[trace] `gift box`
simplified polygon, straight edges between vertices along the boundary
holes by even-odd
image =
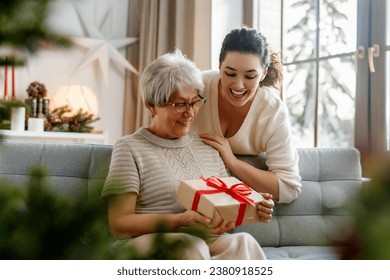
[[[260,221],[257,211],[257,205],[264,199],[262,195],[234,177],[219,178],[215,177],[203,178],[199,179],[191,180],[184,180],[180,182],[177,198],[178,202],[186,209],[196,211],[203,215],[211,218],[212,220],[210,227],[213,228],[219,225],[224,220],[229,222],[233,222],[238,226],[242,224],[253,223]]]

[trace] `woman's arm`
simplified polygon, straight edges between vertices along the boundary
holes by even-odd
[[[166,226],[172,229],[180,227],[188,227],[195,226],[198,222],[206,225],[211,223],[211,219],[204,216],[194,211],[189,210],[182,213],[172,214],[135,214],[135,208],[137,197],[136,193],[131,192],[120,195],[113,195],[108,198],[108,217],[110,230],[113,236],[118,239],[123,238],[133,237],[149,233],[154,233],[159,225],[164,222]],[[222,222],[220,226],[209,231],[212,233],[221,234],[230,230],[235,226],[231,223]]]

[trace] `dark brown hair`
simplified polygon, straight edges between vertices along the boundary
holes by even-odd
[[[266,37],[255,29],[244,26],[244,27],[233,30],[225,36],[221,49],[219,57],[219,63],[222,64],[228,52],[235,52],[255,54],[260,57],[260,62],[264,68],[268,67],[268,71],[266,76],[263,81],[260,82],[260,86],[272,86],[280,89],[283,77],[283,65],[281,60],[279,54],[271,50],[268,45]]]

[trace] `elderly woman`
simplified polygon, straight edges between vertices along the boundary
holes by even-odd
[[[159,224],[164,223],[173,230],[180,227],[190,227],[201,223],[206,225],[211,223],[211,219],[193,211],[186,210],[175,200],[180,180],[198,179],[202,176],[212,176],[227,177],[228,173],[217,150],[203,143],[199,137],[189,134],[191,123],[206,101],[202,96],[203,89],[202,74],[193,62],[184,57],[179,50],[163,55],[149,65],[145,70],[141,78],[141,91],[145,105],[151,113],[152,121],[149,127],[138,129],[134,134],[122,137],[114,146],[110,168],[101,196],[108,199],[108,214],[110,230],[115,238],[122,239],[136,247],[145,250],[149,247]],[[210,237],[205,240],[183,233],[164,233],[167,235],[188,240],[190,245],[182,258],[188,259],[265,259],[265,255],[257,242],[250,234],[244,233],[227,234],[235,225],[224,221],[218,226],[210,230]],[[270,195],[264,194],[268,201],[259,206],[259,215],[266,221],[271,218],[273,203]]]

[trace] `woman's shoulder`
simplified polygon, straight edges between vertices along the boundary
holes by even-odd
[[[190,133],[189,135],[191,138],[191,145],[196,146],[210,146],[204,143],[199,135],[195,133]]]
[[[274,99],[276,103],[277,102],[283,102],[281,96],[281,92],[277,89],[273,87],[269,86],[263,86],[260,88],[265,96],[272,100]]]
[[[210,100],[211,95],[215,95],[214,94],[217,89],[219,80],[220,80],[220,74],[218,70],[207,70],[202,72],[202,76],[203,82],[205,86],[204,92],[204,96],[208,99],[208,104],[205,105],[208,107],[211,101]]]
[[[269,87],[262,86],[258,95],[255,100],[252,104],[250,112],[248,114],[248,118],[249,123],[264,123],[265,120],[268,120],[269,122],[274,124],[275,121],[281,123],[285,121],[288,117],[288,112],[287,108],[278,91]]]
[[[218,152],[216,149],[211,146],[204,143],[202,139],[198,134],[192,133],[190,134],[191,138],[191,143],[192,147],[198,150],[207,151],[208,153]]]
[[[140,130],[138,130],[134,132],[134,133],[122,136],[116,140],[115,145],[116,146],[126,146],[130,147],[136,145],[142,144],[145,141],[140,141],[142,140],[142,136],[140,132]]]
[[[273,108],[283,107],[284,105],[284,103],[281,97],[281,93],[275,88],[267,86],[264,86],[260,88],[261,90],[260,99],[262,103],[267,103],[267,105],[272,107]]]
[[[219,152],[216,149],[209,145],[205,144],[201,138],[197,135],[195,134],[191,134],[191,143],[190,145],[195,154],[197,154],[198,157],[203,159],[207,158],[207,161],[212,161],[219,164],[219,160],[221,160]]]
[[[215,79],[219,79],[219,75],[220,75],[218,70],[206,70],[202,72],[203,82],[207,84],[212,80]]]
[[[210,70],[206,70],[202,71],[202,76],[204,77],[208,77],[212,76],[219,75],[219,70],[209,69]]]

